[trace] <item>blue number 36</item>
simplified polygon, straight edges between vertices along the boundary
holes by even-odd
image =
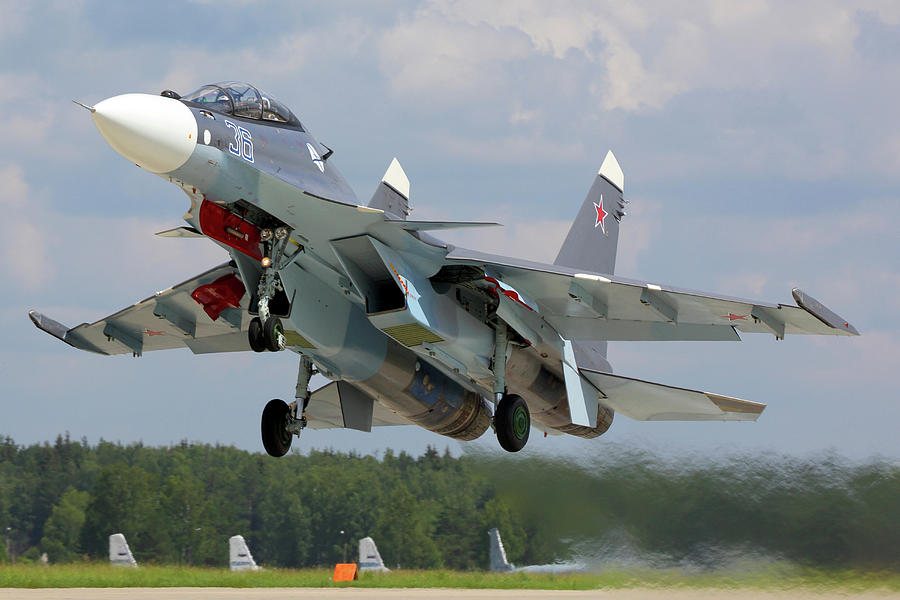
[[[246,129],[236,125],[232,122],[228,120],[223,120],[226,126],[234,131],[234,141],[229,143],[229,151],[236,156],[242,157],[249,162],[254,163],[253,150],[253,145],[251,133]]]

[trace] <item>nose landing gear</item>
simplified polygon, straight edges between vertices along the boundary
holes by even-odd
[[[258,316],[251,320],[248,335],[250,348],[256,352],[270,351],[275,352],[283,350],[286,342],[284,334],[284,329],[280,319],[270,314],[269,303],[274,297],[277,291],[282,291],[281,281],[276,277],[277,267],[280,262],[289,238],[289,233],[286,228],[280,227],[274,230],[265,229],[260,233],[268,252],[270,241],[274,238],[272,257],[264,257],[261,262],[263,266],[263,272],[258,285]]]

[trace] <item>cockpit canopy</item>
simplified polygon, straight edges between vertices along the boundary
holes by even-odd
[[[246,83],[238,82],[222,82],[208,85],[180,98],[184,102],[202,107],[217,112],[252,119],[276,122],[301,127],[300,122],[288,108],[267,94]]]

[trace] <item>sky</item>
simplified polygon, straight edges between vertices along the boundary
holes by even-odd
[[[551,263],[608,149],[613,149],[623,169],[629,212],[621,227],[617,275],[786,304],[797,285],[858,327],[860,338],[746,336],[743,343],[611,343],[608,357],[619,374],[768,403],[758,423],[640,423],[618,416],[608,434],[594,440],[533,435],[525,453],[585,457],[619,446],[676,456],[745,453],[900,458],[900,401],[895,394],[900,345],[900,4],[874,1],[642,3],[442,0],[414,2],[16,2],[0,0],[0,132],[0,198],[5,233],[0,238],[0,433],[23,443],[42,442],[68,431],[73,438],[166,444],[188,439],[261,451],[258,416],[269,398],[292,396],[298,359],[292,353],[193,355],[187,350],[105,358],[73,349],[34,328],[26,314],[32,307],[70,326],[96,320],[228,259],[207,240],[157,238],[152,233],[178,225],[188,204],[182,191],[115,154],[73,99],[92,104],[115,94],[173,89],[183,94],[215,80],[247,80],[289,106],[318,139],[336,151],[332,159],[365,203],[394,155],[410,177],[415,219],[489,220],[504,223],[504,229],[444,235],[453,244]],[[381,453],[386,448],[420,454],[428,444],[462,453],[467,445],[411,427],[370,432],[306,431],[294,446]],[[500,451],[492,434],[485,434],[474,447]]]

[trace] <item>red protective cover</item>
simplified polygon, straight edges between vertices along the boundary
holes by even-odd
[[[217,320],[223,310],[240,307],[240,301],[245,292],[245,286],[233,273],[222,277],[209,284],[201,285],[191,293],[191,297],[202,306],[204,310],[213,321]]]
[[[260,233],[258,228],[225,208],[205,199],[200,206],[199,215],[199,222],[202,233],[235,249],[259,261],[262,257],[260,249]],[[231,232],[238,232],[239,236]]]

